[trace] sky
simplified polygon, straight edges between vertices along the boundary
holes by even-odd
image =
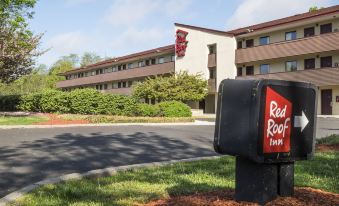
[[[225,31],[292,15],[305,12],[312,6],[325,7],[339,4],[339,0],[39,0],[34,10],[35,14],[34,19],[30,20],[30,27],[36,34],[44,33],[40,47],[41,50],[48,50],[38,60],[39,64],[51,65],[62,56],[72,53],[81,55],[85,52],[94,52],[103,57],[115,57],[154,48],[173,44],[175,40],[174,23],[181,23]]]

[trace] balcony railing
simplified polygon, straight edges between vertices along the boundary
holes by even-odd
[[[107,82],[112,82],[112,81],[132,79],[143,77],[159,75],[164,74],[168,74],[174,72],[174,62],[167,62],[169,63],[158,64],[139,68],[131,69],[120,71],[85,77],[81,78],[68,80],[57,82],[57,86],[58,88],[62,88],[75,87],[85,85],[90,85]]]
[[[208,66],[209,68],[216,67],[216,54],[209,54],[208,57]]]
[[[208,79],[208,91],[209,93],[213,93],[217,92],[216,85],[216,79]]]
[[[273,59],[296,56],[305,54],[309,54],[339,50],[339,32],[335,32],[331,33],[323,34],[320,35],[298,39],[297,40],[287,41],[269,44],[267,45],[257,46],[249,48],[239,49],[236,50],[236,64],[242,64],[246,63],[266,60]]]
[[[247,76],[240,76],[235,79],[274,79],[290,81],[299,81],[303,82],[312,83],[316,85],[317,86],[325,86],[338,85],[339,83],[339,67],[334,67],[336,68],[326,68],[314,69],[300,70],[289,72],[283,72],[264,74],[255,75]]]

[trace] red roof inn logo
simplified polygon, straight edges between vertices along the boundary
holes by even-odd
[[[269,87],[267,87],[266,95],[265,112],[264,138],[263,144],[263,153],[271,153],[286,152],[290,152],[291,123],[292,107],[292,103],[283,97],[278,93]]]
[[[176,53],[178,57],[182,57],[186,55],[185,54],[187,46],[188,41],[186,39],[187,34],[188,36],[188,32],[178,29],[176,32],[176,45],[175,47]]]

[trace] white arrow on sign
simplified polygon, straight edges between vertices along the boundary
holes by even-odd
[[[302,110],[302,116],[295,116],[294,123],[294,127],[300,127],[301,129],[301,133],[307,125],[308,125],[309,121],[304,112]]]

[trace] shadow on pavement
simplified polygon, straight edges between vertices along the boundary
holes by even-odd
[[[30,142],[26,142],[13,146],[0,147],[0,197],[35,182],[48,178],[75,172],[85,172],[90,170],[103,168],[111,166],[117,166],[151,162],[190,158],[195,157],[216,155],[212,148],[212,141],[202,137],[195,137],[192,141],[188,141],[161,136],[151,132],[143,133],[137,132],[131,135],[123,135],[119,133],[110,134],[92,133],[89,135],[77,135],[69,133],[62,134],[49,139],[41,139]]]

